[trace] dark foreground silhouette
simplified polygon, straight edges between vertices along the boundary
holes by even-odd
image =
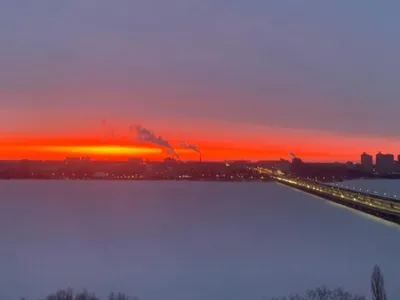
[[[279,297],[264,297],[264,300],[366,300],[365,296],[358,295],[347,292],[340,288],[334,289],[330,289],[324,286],[313,290],[309,290],[303,295],[294,295]],[[38,300],[101,300],[93,294],[86,291],[78,293],[75,293],[71,288],[66,290],[61,290],[44,298]],[[380,269],[379,266],[375,266],[371,278],[371,286],[372,300],[387,300],[384,284],[384,278]],[[139,300],[139,297],[130,297],[124,294],[120,293],[115,294],[111,293],[108,298],[108,300]],[[20,299],[25,300],[25,298]]]
[[[278,297],[270,298],[270,300],[366,300],[365,296],[358,295],[347,292],[340,288],[334,289],[329,289],[326,287],[321,287],[313,290],[309,290],[303,295],[291,295],[287,297]],[[379,266],[376,265],[373,270],[371,277],[371,286],[372,300],[387,300],[386,292],[384,285],[384,278]]]

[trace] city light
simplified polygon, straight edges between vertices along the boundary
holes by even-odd
[[[271,174],[274,179],[282,183],[312,193],[310,194],[321,193],[322,195],[338,197],[342,200],[355,203],[361,207],[365,207],[365,206],[374,208],[378,211],[392,213],[399,215],[400,213],[400,203],[396,203],[393,201],[388,200],[366,193],[361,193],[353,186],[350,190],[348,185],[343,188],[339,188],[337,183],[332,186],[308,179],[292,178],[290,175],[280,174],[267,169],[259,168],[257,172]],[[358,190],[362,191],[362,187]],[[336,193],[338,189],[340,193]],[[374,194],[378,194],[376,190]],[[386,191],[383,195],[387,195]]]

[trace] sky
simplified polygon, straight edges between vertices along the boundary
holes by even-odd
[[[0,1],[0,157],[7,158],[35,157],[58,158],[74,153],[104,156],[109,149],[109,156],[124,156],[129,151],[123,147],[132,148],[132,155],[151,155],[154,145],[135,143],[128,129],[131,124],[140,124],[169,140],[178,149],[181,140],[197,144],[206,159],[263,159],[288,158],[291,151],[309,160],[358,160],[361,152],[400,152],[398,137],[400,102],[399,70],[400,36],[399,2],[387,0],[384,4],[370,0],[339,1],[251,0],[246,1],[228,0],[126,0],[108,1],[104,0],[34,1],[24,0]],[[176,149],[188,160],[198,154]],[[112,126],[116,138],[103,140]],[[89,154],[82,146],[93,147]],[[65,148],[48,150],[57,145]],[[123,146],[120,152],[113,147]],[[107,121],[107,130],[102,124]]]

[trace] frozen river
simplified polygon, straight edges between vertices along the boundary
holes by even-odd
[[[384,272],[389,299],[400,298],[399,275],[400,231],[398,227],[384,223],[342,207],[274,183],[162,182],[76,181],[0,181],[1,198],[0,203],[0,299],[17,300],[23,296],[30,300],[38,299],[60,288],[88,289],[103,298],[111,291],[121,291],[144,300],[170,299],[179,300],[211,300],[222,299],[239,300],[260,299],[264,296],[276,296],[299,292],[325,284],[331,287],[341,286],[350,291],[370,296],[369,276],[374,265],[379,264]],[[364,181],[370,186],[374,181]]]

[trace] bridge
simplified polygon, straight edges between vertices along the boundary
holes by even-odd
[[[276,181],[284,185],[328,200],[380,218],[400,225],[400,201],[390,198],[371,194],[360,191],[356,191],[336,186],[329,185],[322,182],[301,178],[291,175],[285,174],[278,170],[274,170],[263,168],[255,168],[256,171],[262,174],[266,174],[273,178]]]

